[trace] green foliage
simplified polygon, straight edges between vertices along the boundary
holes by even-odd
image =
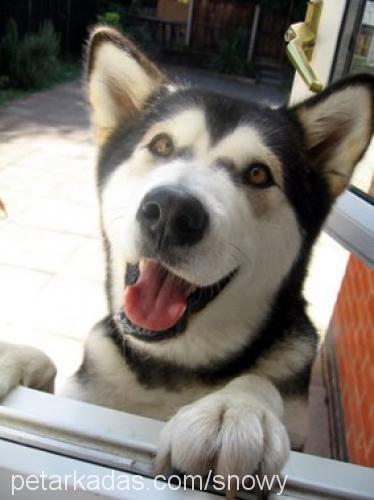
[[[16,22],[12,19],[10,19],[7,24],[5,34],[0,43],[0,85],[5,86],[9,82],[10,76],[15,74],[18,70],[19,66],[19,52],[18,48],[19,42],[18,32]]]
[[[75,79],[79,78],[81,76],[82,70],[81,64],[76,63],[72,62],[73,63],[60,62],[59,67],[59,71],[56,79],[50,82],[42,88],[48,88],[52,86],[57,83],[61,83]],[[0,107],[5,104],[13,100],[21,98],[27,95],[38,91],[38,89],[28,89],[24,90],[17,88],[11,88],[8,86],[2,85],[0,81]]]
[[[117,12],[106,12],[102,14],[97,16],[97,19],[99,23],[108,25],[112,26],[117,29],[121,29],[121,15]]]
[[[112,26],[117,29],[124,32],[128,36],[145,51],[150,54],[155,51],[155,45],[153,42],[151,35],[144,25],[138,23],[129,16],[125,15],[123,11],[108,11],[97,16],[97,20],[101,23]]]
[[[60,46],[60,40],[50,21],[45,22],[36,33],[27,34],[21,39],[18,33],[17,26],[14,20],[10,19],[7,24],[5,34],[3,38],[0,42],[0,85],[4,87],[8,87],[16,89],[31,89],[42,88],[52,82],[57,78],[60,68],[58,58],[58,54]]]
[[[28,92],[23,90],[15,89],[2,89],[0,86],[0,107],[4,105],[5,104],[7,104],[13,100],[21,98],[28,94]]]
[[[210,62],[210,66],[213,70],[227,74],[253,76],[253,68],[247,63],[246,58],[248,46],[248,35],[246,31],[247,30],[239,29],[223,39],[218,48],[218,52],[214,54]]]
[[[155,53],[155,45],[152,38],[150,32],[146,29],[144,25],[138,24],[134,22],[129,21],[123,24],[123,32],[127,35],[139,45],[143,50],[149,54]]]

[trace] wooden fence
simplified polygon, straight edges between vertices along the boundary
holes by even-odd
[[[192,24],[191,46],[197,50],[215,52],[222,40],[230,36],[239,29],[245,31],[249,42],[255,10],[255,5],[251,3],[245,3],[233,0],[195,0]],[[284,46],[283,37],[290,19],[288,8],[277,11],[267,10],[261,7],[254,50],[254,58],[265,59],[279,64],[283,57]]]

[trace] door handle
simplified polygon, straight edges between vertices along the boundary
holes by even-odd
[[[322,0],[309,0],[307,7],[306,17],[304,22],[293,24],[289,27],[285,35],[285,41],[287,42],[286,53],[292,64],[312,92],[318,92],[322,90],[323,86],[315,74],[309,62],[311,58],[316,38],[323,2]]]

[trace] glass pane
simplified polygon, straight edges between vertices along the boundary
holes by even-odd
[[[365,193],[370,202],[374,203],[374,140],[372,139],[371,143],[365,155],[356,168],[351,183],[353,187],[358,189],[360,192]]]
[[[374,1],[367,1],[366,4],[361,25],[356,42],[356,45],[350,70],[350,74],[359,73],[369,73],[374,75]],[[370,201],[374,203],[374,139],[371,144],[365,156],[356,168],[352,181],[352,185],[360,191],[367,194]]]

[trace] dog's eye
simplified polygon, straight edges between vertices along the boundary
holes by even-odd
[[[162,133],[155,136],[151,141],[148,147],[149,151],[153,154],[157,156],[166,157],[170,156],[174,151],[174,145],[171,137],[164,133]]]
[[[268,166],[264,164],[260,163],[254,163],[248,167],[244,172],[243,177],[244,182],[249,185],[260,188],[268,187],[274,184],[274,181],[272,175]]]

